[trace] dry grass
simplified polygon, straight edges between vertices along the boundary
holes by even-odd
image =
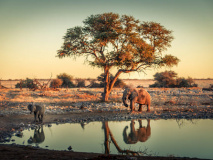
[[[73,88],[71,89],[61,89],[58,91],[31,91],[27,89],[19,90],[21,89],[0,89],[0,109],[4,108],[13,107],[25,107],[26,109],[27,104],[32,102],[45,104],[48,106],[56,106],[65,109],[67,108],[65,106],[71,107],[77,105],[73,103],[85,102],[90,104],[94,102],[99,102],[101,101],[103,89],[101,88]],[[166,88],[149,88],[147,89],[151,96],[152,102],[152,106],[182,106],[197,106],[205,104],[208,105],[212,105],[213,96],[211,92],[204,92],[199,88],[182,88],[178,89],[178,88],[174,89]],[[109,99],[110,102],[115,102],[122,103],[123,89],[119,88],[112,89]]]
[[[130,85],[134,87],[141,86],[145,87],[149,87],[149,85],[154,84],[155,81],[151,79],[145,80],[147,79],[140,79],[142,80],[136,79],[124,79],[123,81],[128,85]],[[198,87],[203,88],[207,88],[211,85],[209,84],[213,84],[213,79],[196,79],[194,80],[197,85],[198,83]],[[17,80],[1,80],[1,85],[2,85],[8,88],[15,88],[15,85],[21,81]],[[49,81],[47,80],[38,80],[41,84],[46,83]],[[89,85],[90,84],[89,81],[86,81],[86,85]]]

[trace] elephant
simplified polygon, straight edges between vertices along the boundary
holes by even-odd
[[[122,99],[125,106],[126,107],[128,107],[127,100],[128,98],[130,101],[130,106],[131,112],[134,112],[135,110],[135,103],[138,103],[139,104],[139,108],[138,111],[141,112],[142,112],[142,105],[147,105],[147,112],[150,112],[151,97],[150,95],[145,89],[141,88],[126,88],[123,93],[123,95]]]
[[[143,127],[142,124],[142,120],[138,120],[139,124],[139,129],[137,130],[135,130],[135,124],[134,120],[131,120],[130,127],[130,132],[128,136],[127,135],[126,131],[127,131],[128,126],[125,127],[123,131],[123,139],[126,144],[135,144],[139,141],[142,142],[146,142],[149,138],[151,134],[150,120],[147,120],[147,127]]]
[[[34,136],[29,138],[28,140],[28,144],[36,143],[37,144],[42,143],[45,139],[45,135],[43,130],[43,126],[39,126],[39,128],[35,129],[34,132]]]
[[[36,105],[34,105],[33,103],[28,105],[28,109],[32,112],[30,112],[31,115],[34,111],[34,122],[37,122],[37,116],[39,120],[39,122],[43,122],[43,118],[45,110],[45,107],[44,106]]]

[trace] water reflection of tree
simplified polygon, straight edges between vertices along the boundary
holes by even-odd
[[[130,150],[124,150],[120,148],[111,131],[108,125],[108,124],[107,120],[106,122],[103,122],[103,126],[105,138],[104,144],[105,148],[105,154],[109,154],[110,152],[110,143],[112,141],[116,148],[119,153],[130,155],[142,155],[146,154],[146,150],[142,151],[137,151],[139,152]],[[132,125],[132,128],[134,128],[134,125]],[[142,123],[141,121],[141,125],[142,127]],[[150,123],[147,124],[150,125]],[[111,137],[111,141],[110,140]]]
[[[176,119],[176,123],[177,122],[179,128],[181,128],[187,125],[187,121],[188,122],[191,124],[197,124],[198,120],[196,119]]]

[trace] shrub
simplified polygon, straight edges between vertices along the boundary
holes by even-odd
[[[34,84],[32,79],[26,78],[26,80],[22,81],[21,79],[20,83],[18,83],[14,86],[17,88],[24,88],[35,89],[39,87],[35,84]]]
[[[75,86],[72,81],[73,79],[73,77],[72,76],[65,73],[63,73],[59,75],[58,74],[57,78],[62,80],[63,83],[62,83],[61,87],[66,87],[70,88],[75,87]]]
[[[173,87],[176,85],[176,80],[175,78],[177,77],[177,73],[176,73],[173,71],[164,71],[166,72],[156,73],[154,76],[154,80],[158,81],[156,82],[152,85],[149,86],[151,87],[155,87],[159,88],[164,87],[166,88]]]
[[[195,84],[192,78],[184,79],[186,78],[178,78],[176,81],[176,86],[180,88],[181,87],[197,87],[197,84]]]
[[[164,71],[166,72],[156,73],[154,76],[154,80],[155,80],[157,81],[153,84],[148,87],[150,87],[155,88],[153,87],[158,88],[162,88],[162,87],[166,88],[170,88],[179,87],[177,88],[184,87],[197,87],[197,84],[195,84],[193,79],[189,77],[188,79],[183,78],[179,78],[177,77],[177,73],[176,73],[173,71]]]
[[[50,87],[53,88],[59,88],[62,84],[63,83],[62,79],[55,79],[51,81]]]
[[[91,80],[89,87],[92,88],[100,88],[100,83],[98,83],[94,80]]]
[[[85,82],[85,80],[83,79],[78,79],[76,80],[77,82],[76,87],[81,88],[82,87],[86,87]]]
[[[126,84],[123,80],[119,79],[117,79],[117,81],[115,83],[114,87],[117,88],[123,88],[127,86]]]
[[[123,82],[124,81],[118,78],[115,83],[114,86],[116,88],[122,88],[126,86],[127,85]],[[97,79],[100,83],[100,87],[104,87],[104,74],[101,74],[101,75],[97,77]],[[112,74],[110,74],[110,79],[113,79],[114,78]]]

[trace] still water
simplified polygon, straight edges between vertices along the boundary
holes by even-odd
[[[208,119],[192,120],[150,120],[142,119],[144,120],[118,121],[81,123],[69,124],[69,123],[57,125],[53,123],[51,127],[44,126],[39,129],[32,129],[24,130],[21,138],[14,135],[8,143],[12,143],[37,146],[50,149],[59,150],[67,150],[70,145],[73,151],[101,153],[120,154],[132,154],[136,152],[140,153],[144,152],[149,155],[158,156],[168,156],[191,157],[204,158],[213,159],[213,120]]]

